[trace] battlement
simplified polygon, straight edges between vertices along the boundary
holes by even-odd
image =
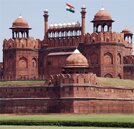
[[[57,37],[48,38],[45,40],[45,44],[48,44],[48,47],[54,47],[69,46],[78,46],[79,43],[82,42],[89,44],[102,43],[117,43],[117,44],[119,43],[125,46],[125,47],[132,48],[132,43],[124,39],[124,35],[123,33],[109,32],[101,32],[97,33],[95,32],[93,33],[86,33],[83,37],[81,34],[74,36]]]
[[[124,34],[123,33],[109,32],[101,32],[97,33],[95,32],[91,34],[88,33],[84,35],[86,36],[82,37],[84,42],[89,43],[89,44],[92,43],[120,43],[126,46],[127,47],[132,47],[132,44],[129,42],[125,40],[124,39]]]
[[[49,84],[53,84],[57,86],[57,85],[62,83],[63,84],[73,84],[71,83],[76,84],[86,84],[84,83],[95,85],[97,84],[97,76],[95,74],[91,73],[87,74],[65,74],[51,75],[48,82]]]
[[[3,42],[3,49],[19,48],[26,48],[35,49],[39,49],[40,47],[40,41],[36,39],[32,38],[29,38],[25,39],[27,38],[22,38],[18,39],[20,38],[13,39],[9,38],[11,39],[5,39]]]

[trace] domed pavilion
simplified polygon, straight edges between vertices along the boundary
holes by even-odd
[[[12,23],[12,27],[10,28],[12,31],[12,36],[13,40],[15,38],[28,38],[29,36],[29,31],[31,28],[29,26],[27,21],[21,16],[20,16]]]
[[[101,8],[94,16],[94,17],[93,21],[90,22],[93,22],[93,26],[94,32],[101,32],[108,31],[106,32],[112,31],[112,22],[114,22],[112,19],[112,18],[108,11],[103,8]]]
[[[71,73],[69,74],[76,73],[88,73],[89,65],[87,60],[85,56],[80,53],[81,52],[77,49],[72,53],[73,54],[69,56],[66,60],[64,68],[64,72],[67,73]]]

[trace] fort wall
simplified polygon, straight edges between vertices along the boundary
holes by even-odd
[[[0,87],[0,113],[51,113],[57,113],[55,112],[62,113],[134,113],[134,90],[133,88],[117,87],[106,87],[93,85],[85,84],[79,85],[81,84],[62,84],[59,86],[50,85],[48,86],[35,86],[23,87],[25,86],[17,87]]]

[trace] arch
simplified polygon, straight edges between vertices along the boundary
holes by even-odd
[[[103,25],[103,30],[104,32],[108,32],[108,25],[106,24]]]
[[[109,64],[113,64],[113,55],[110,53],[108,52],[104,54],[104,64],[109,65]]]
[[[28,68],[28,62],[27,58],[23,57],[22,56],[19,60],[19,67],[22,68]]]
[[[119,52],[117,55],[117,64],[121,64],[121,54]]]
[[[32,60],[32,67],[36,68],[37,66],[37,60],[38,59],[34,58]]]
[[[108,73],[103,77],[109,78],[113,78],[113,76],[109,73]]]
[[[101,32],[102,31],[102,27],[103,26],[99,25],[98,24],[96,32]]]

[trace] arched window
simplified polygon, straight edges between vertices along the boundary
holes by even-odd
[[[28,63],[27,58],[23,57],[19,59],[19,67],[22,68],[28,68]]]
[[[108,64],[106,65],[110,64],[113,64],[113,55],[112,54],[108,52],[109,53],[105,53],[104,56],[104,64]]]
[[[37,66],[37,62],[36,58],[33,58],[32,61],[32,67],[36,68]]]

